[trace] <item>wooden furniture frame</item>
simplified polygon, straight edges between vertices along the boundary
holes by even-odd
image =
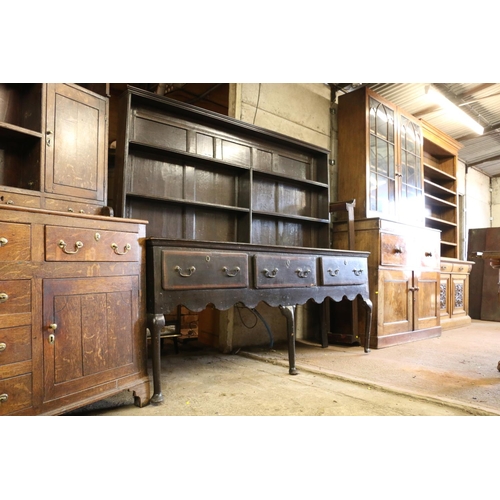
[[[360,296],[366,309],[365,352],[369,352],[372,304],[369,298],[367,267],[367,252],[278,247],[246,244],[148,238],[146,242],[147,260],[147,322],[151,333],[153,353],[153,374],[154,392],[151,402],[157,404],[162,402],[160,363],[160,348],[161,331],[165,323],[165,314],[173,312],[180,303],[192,311],[199,311],[212,303],[216,309],[225,310],[239,303],[252,308],[262,301],[273,307],[279,307],[287,319],[287,329],[289,364],[289,373],[293,375],[297,373],[295,365],[295,306],[311,300],[321,304],[327,298],[340,302],[345,296],[350,302]]]
[[[145,325],[145,225],[144,221],[86,215],[57,213],[38,209],[5,206],[0,209],[0,415],[47,415],[60,414],[128,389],[134,392],[136,406],[143,406],[149,402],[150,384],[147,368]]]

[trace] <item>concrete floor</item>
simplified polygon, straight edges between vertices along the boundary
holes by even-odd
[[[162,357],[162,377],[164,404],[138,408],[133,405],[133,396],[128,391],[73,412],[67,415],[133,416],[426,416],[500,415],[500,373],[496,367],[500,357],[500,323],[473,320],[468,326],[444,331],[440,337],[372,351],[366,355],[361,347],[332,345],[325,349],[313,343],[297,341],[297,376],[289,376],[286,346],[278,345],[271,349],[264,347],[242,349],[235,354],[224,354],[193,341],[181,346],[179,354],[175,354],[171,346],[167,346]]]

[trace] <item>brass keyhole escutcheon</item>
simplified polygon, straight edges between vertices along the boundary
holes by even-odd
[[[55,340],[55,335],[54,333],[51,333],[48,338],[49,344],[54,344]],[[49,325],[49,330],[51,330],[53,332],[57,329],[57,324],[53,323]]]

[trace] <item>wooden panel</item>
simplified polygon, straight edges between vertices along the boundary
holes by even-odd
[[[46,184],[44,189],[48,192],[103,202],[106,197],[106,181],[105,177],[107,153],[107,99],[82,89],[65,84],[49,84],[47,92]]]
[[[62,397],[128,374],[136,373],[137,368],[133,359],[139,354],[134,351],[135,326],[138,316],[138,280],[136,276],[123,276],[119,277],[44,280],[44,324],[56,323],[57,327],[53,332],[55,340],[51,344],[48,338],[50,330],[44,331],[44,370],[45,400]]]
[[[185,289],[226,288],[239,288],[248,286],[248,258],[246,254],[208,252],[194,252],[162,251],[162,288],[166,290]]]
[[[16,223],[0,222],[0,238],[2,242],[0,244],[0,261],[27,261],[31,260],[31,226],[28,224],[20,224]]]
[[[417,300],[414,300],[415,308],[415,319],[414,330],[434,327],[439,325],[440,312],[439,307],[440,274],[431,272],[422,272],[414,282],[414,287],[418,289],[412,295]]]
[[[131,140],[137,141],[146,144],[182,151],[188,151],[187,140],[188,131],[185,127],[176,126],[165,122],[159,115],[145,115],[140,111],[135,114],[132,124]]]
[[[409,290],[411,277],[411,273],[400,271],[380,271],[379,276],[378,299],[379,304],[378,306],[381,310],[381,316],[378,322],[378,331],[377,336],[381,336],[395,333],[411,331],[413,328],[413,323],[411,315],[413,308],[410,304],[410,294]]]
[[[17,327],[0,329],[0,365],[29,360],[31,359],[31,325]]]

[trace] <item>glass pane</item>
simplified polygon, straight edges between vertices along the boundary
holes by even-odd
[[[370,210],[377,210],[377,176],[376,174],[372,172],[370,176],[370,186],[369,190],[370,202]]]
[[[372,135],[370,135],[370,170],[372,171],[376,171],[377,167],[377,163],[376,158],[377,154],[376,145],[377,138]]]
[[[370,97],[370,111],[369,115],[370,117],[369,124],[371,133],[387,140],[390,142],[394,142],[394,112],[377,101]]]
[[[377,207],[377,211],[381,212],[385,212],[387,210],[389,197],[388,183],[386,178],[378,175],[377,190],[377,194],[378,200]]]
[[[377,138],[377,169],[378,173],[381,173],[388,176],[388,145],[386,141]]]

